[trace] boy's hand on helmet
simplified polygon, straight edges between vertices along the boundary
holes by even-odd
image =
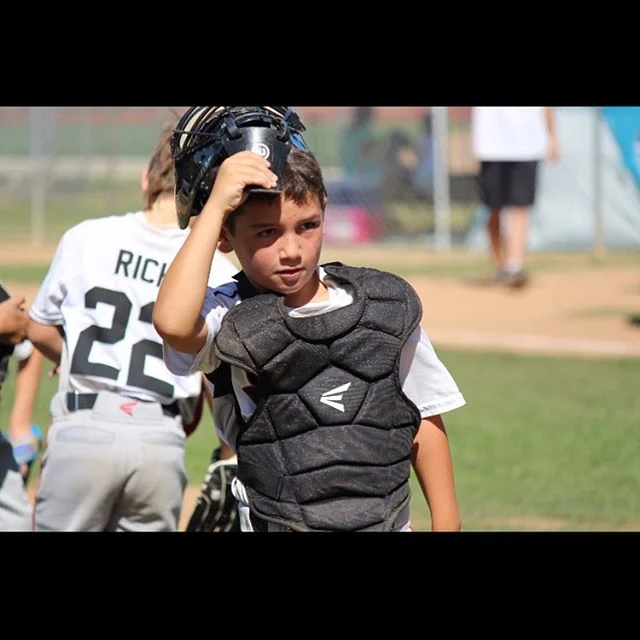
[[[225,159],[221,164],[212,190],[206,205],[215,202],[218,210],[222,212],[223,220],[234,210],[243,204],[248,196],[246,186],[257,186],[267,189],[271,189],[277,185],[277,177],[270,169],[270,163],[256,153],[247,150],[235,154]]]

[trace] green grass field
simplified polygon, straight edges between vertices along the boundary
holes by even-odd
[[[584,530],[630,528],[640,529],[640,440],[637,435],[640,395],[638,391],[640,361],[636,359],[614,360],[525,356],[440,350],[440,356],[450,369],[465,395],[468,405],[445,417],[454,456],[458,491],[467,530],[549,528]]]
[[[467,405],[445,416],[454,458],[457,485],[465,530],[479,531],[554,530],[605,530],[640,529],[640,439],[638,435],[640,361],[633,359],[616,360],[522,356],[438,349],[439,355],[452,372],[467,400]],[[186,462],[190,483],[199,483],[204,475],[210,455],[217,442],[211,416],[207,412],[197,431],[187,440]],[[57,382],[44,376],[34,419],[44,428],[48,423],[48,403]],[[413,482],[412,520],[420,530],[429,528],[428,510],[417,485]],[[0,424],[6,425],[14,383],[13,374],[6,383],[0,408]]]

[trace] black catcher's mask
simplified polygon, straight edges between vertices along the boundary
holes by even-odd
[[[172,155],[175,162],[175,194],[179,227],[184,230],[188,225],[190,217],[199,215],[212,189],[212,173],[227,157],[244,150],[252,150],[270,161],[272,171],[278,176],[278,186],[268,190],[257,187],[247,187],[252,192],[282,193],[282,179],[287,157],[291,148],[308,150],[301,133],[306,129],[291,107],[229,107],[213,106],[208,107],[191,107],[184,114],[175,128],[171,142]]]

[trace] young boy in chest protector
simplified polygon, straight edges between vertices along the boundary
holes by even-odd
[[[327,199],[322,171],[300,135],[305,128],[292,110],[281,107],[196,107],[186,113],[175,133],[173,146],[178,182],[177,202],[183,225],[194,214],[199,219],[165,275],[154,311],[153,322],[164,343],[164,359],[170,371],[184,376],[201,370],[215,386],[216,423],[222,437],[238,454],[238,474],[232,489],[240,504],[242,531],[411,531],[409,482],[412,465],[429,506],[433,530],[456,531],[461,528],[450,449],[441,414],[464,405],[464,398],[421,327],[421,302],[408,282],[390,273],[338,263],[320,264]],[[215,288],[207,286],[208,267],[215,255],[234,250],[243,270],[232,283]],[[195,189],[189,188],[193,175],[199,178]]]

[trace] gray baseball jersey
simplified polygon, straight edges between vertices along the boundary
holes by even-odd
[[[61,326],[65,334],[59,374],[59,388],[51,403],[52,424],[48,432],[35,508],[34,528],[40,531],[176,531],[187,479],[184,464],[185,434],[177,400],[197,397],[201,390],[201,375],[174,376],[163,363],[162,342],[152,324],[153,307],[163,275],[190,231],[172,227],[160,227],[150,224],[142,211],[84,221],[65,233],[30,311],[31,318],[41,324]],[[229,282],[237,269],[220,253],[213,261],[210,284]]]

